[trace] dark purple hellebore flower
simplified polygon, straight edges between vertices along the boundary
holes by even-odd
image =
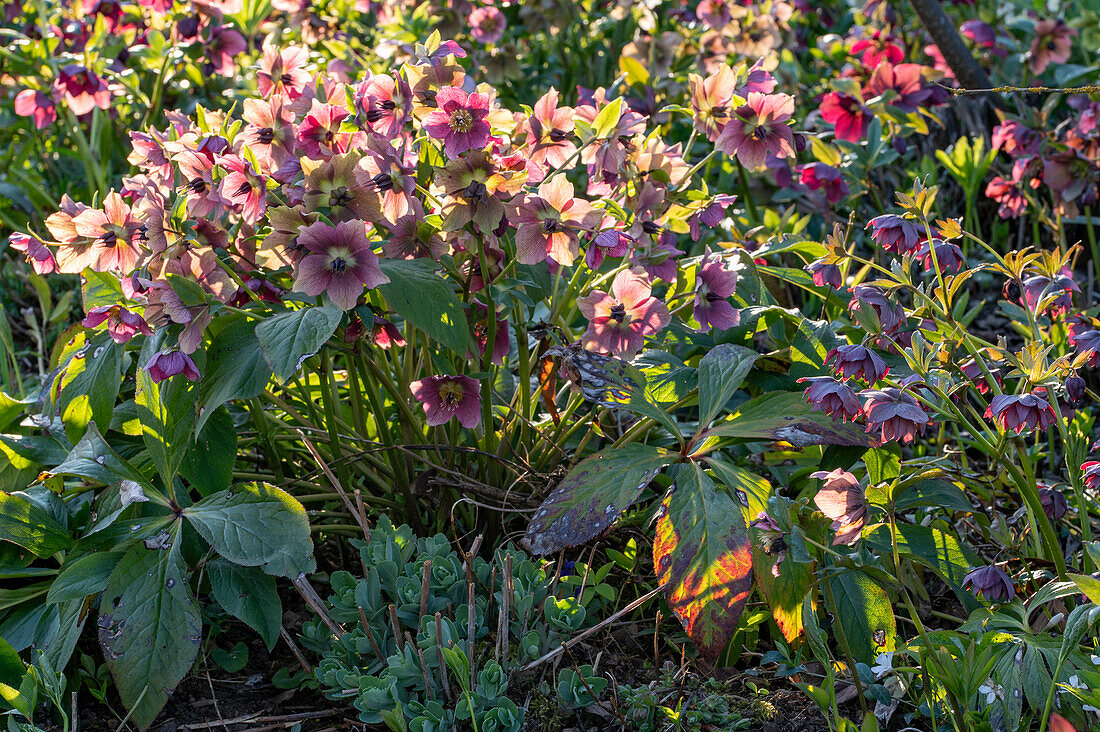
[[[991,602],[1003,602],[1012,600],[1016,594],[1011,578],[1000,567],[989,565],[974,569],[963,578],[963,587],[969,589],[977,598]]]
[[[820,287],[829,286],[835,289],[839,289],[843,283],[842,275],[839,266],[834,263],[830,263],[823,259],[820,259],[805,265],[804,270],[811,274],[813,279],[814,284]]]
[[[987,419],[991,417],[1007,430],[1013,430],[1019,435],[1026,429],[1046,430],[1054,424],[1055,412],[1046,399],[1034,392],[1029,394],[1017,395],[1005,394],[994,396],[984,415]]]
[[[923,432],[929,422],[928,416],[914,396],[897,388],[889,387],[881,390],[867,389],[859,393],[864,401],[864,412],[867,422],[867,433],[879,433],[882,442],[897,441],[905,443],[912,442],[916,434]]]
[[[1066,513],[1068,509],[1068,502],[1064,494],[1060,491],[1046,486],[1039,483],[1039,495],[1043,511],[1051,522],[1059,521]]]
[[[842,379],[863,378],[870,383],[874,383],[886,376],[890,371],[884,360],[865,346],[858,344],[837,346],[826,354],[825,364],[832,362],[834,370]]]
[[[182,373],[188,380],[195,381],[200,378],[200,374],[195,363],[189,355],[177,350],[178,351],[161,351],[154,355],[146,365],[146,369],[155,383],[159,382]]]
[[[914,251],[919,247],[921,238],[919,230],[915,222],[894,214],[884,214],[871,219],[865,228],[872,229],[871,237],[875,242],[889,251],[902,255]]]
[[[805,398],[811,404],[813,412],[823,412],[831,416],[835,419],[853,420],[861,414],[862,408],[855,391],[847,384],[827,376],[819,377],[806,377],[799,379],[799,383],[808,382],[809,384],[804,393]]]

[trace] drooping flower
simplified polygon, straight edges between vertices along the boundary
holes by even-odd
[[[606,257],[621,257],[627,254],[635,240],[628,235],[616,229],[606,229],[597,233],[592,239],[591,243],[586,247],[585,256],[586,265],[591,269],[598,269]]]
[[[1016,219],[1026,210],[1027,204],[1026,198],[1015,183],[1000,176],[995,176],[989,183],[985,190],[985,195],[1000,204],[998,212],[999,216],[1005,219]]]
[[[578,230],[593,227],[600,217],[586,200],[574,198],[574,186],[563,173],[540,183],[536,194],[528,193],[513,200],[510,205],[509,222],[517,227],[515,235],[517,260],[523,264],[536,264],[549,259],[562,265],[570,266],[579,253]]]
[[[308,48],[300,46],[288,46],[280,49],[270,37],[263,44],[263,54],[257,74],[258,87],[260,95],[266,98],[272,95],[284,95],[292,99],[297,99],[312,79],[312,75],[305,68],[308,62]]]
[[[472,37],[481,44],[495,44],[500,40],[507,26],[507,22],[503,13],[499,8],[492,6],[483,6],[474,9],[467,18],[467,23]]]
[[[1003,394],[994,396],[984,415],[987,418],[992,418],[1007,430],[1012,430],[1019,434],[1026,430],[1036,429],[1044,431],[1053,425],[1056,417],[1054,410],[1047,400],[1036,391],[1029,394],[1016,395],[1012,394]]]
[[[703,227],[714,228],[718,226],[725,214],[725,209],[736,201],[737,196],[728,194],[717,194],[702,206],[689,220],[689,232],[693,241],[698,241],[702,233]]]
[[[841,270],[837,264],[824,259],[820,259],[805,265],[804,270],[811,274],[814,284],[820,287],[829,286],[835,289],[839,289],[843,285],[843,280]]]
[[[460,424],[467,429],[472,429],[478,425],[481,419],[481,400],[480,385],[478,381],[468,376],[435,375],[409,384],[413,395],[421,403],[426,416],[426,422],[430,427],[444,424],[453,418],[457,418]]]
[[[871,219],[865,227],[872,230],[871,237],[875,242],[889,251],[902,255],[913,252],[919,247],[921,239],[920,232],[915,222],[894,214],[884,214]]]
[[[199,371],[191,356],[178,350],[171,351],[159,351],[149,360],[145,367],[155,383],[159,383],[171,377],[181,374],[190,381],[195,381],[201,378]]]
[[[86,328],[94,328],[105,322],[111,338],[118,344],[126,343],[139,333],[146,335],[151,335],[152,331],[148,324],[139,315],[120,305],[107,305],[90,309],[80,324]]]
[[[736,155],[741,164],[750,169],[755,169],[764,166],[769,151],[779,158],[793,157],[795,153],[793,132],[787,123],[794,111],[794,98],[785,94],[765,94],[754,92],[748,94],[746,103],[734,110],[715,142],[715,148],[732,157]]]
[[[885,292],[875,285],[857,285],[852,290],[852,298],[849,303],[849,311],[855,313],[859,311],[870,310],[877,318],[883,333],[888,334],[897,333],[906,320],[905,310],[898,301],[887,296]]]
[[[1043,511],[1051,522],[1055,522],[1061,519],[1065,515],[1068,510],[1068,501],[1063,493],[1056,489],[1040,484],[1039,485],[1039,497]]]
[[[1035,36],[1031,44],[1028,61],[1029,69],[1035,74],[1042,74],[1051,63],[1063,64],[1069,60],[1072,46],[1072,38],[1077,35],[1076,29],[1068,27],[1062,19],[1045,19],[1037,23],[1034,30]]]
[[[803,394],[814,412],[822,412],[836,419],[845,420],[855,420],[863,411],[856,393],[846,382],[839,381],[827,376],[799,378],[799,383],[808,381],[809,385]]]
[[[800,182],[812,190],[823,190],[827,201],[834,204],[846,197],[849,191],[848,186],[839,168],[822,163],[812,163],[800,167]]]
[[[991,140],[993,147],[1002,150],[1014,158],[1033,156],[1039,153],[1044,136],[1038,131],[1017,120],[1010,119],[1005,121],[993,129]]]
[[[735,292],[738,276],[737,271],[726,267],[721,259],[704,257],[696,273],[696,289],[693,304],[693,316],[700,325],[700,330],[705,331],[713,327],[721,330],[736,327],[740,322],[740,312],[726,299]]]
[[[814,503],[832,521],[831,528],[837,532],[832,543],[836,545],[851,545],[858,540],[866,519],[868,506],[863,489],[856,477],[840,467],[830,472],[824,471],[813,472],[811,476],[825,481],[823,486],[815,496]]]
[[[989,565],[976,568],[967,574],[963,579],[962,586],[970,591],[980,599],[992,602],[1003,602],[1012,600],[1016,593],[1011,579],[1007,573],[999,567],[994,565]]]
[[[68,64],[60,70],[54,84],[55,90],[62,95],[69,109],[77,116],[87,114],[97,107],[105,110],[110,107],[111,93],[106,83],[90,69],[77,64]]]
[[[326,293],[335,305],[345,311],[353,308],[364,289],[372,289],[390,280],[379,268],[378,259],[367,236],[365,223],[359,220],[349,220],[331,226],[323,222],[316,222],[299,230],[297,242],[310,253],[298,263],[294,288],[308,295],[315,296]]]
[[[634,271],[624,270],[617,274],[613,281],[611,294],[598,290],[577,299],[577,306],[583,316],[589,320],[589,326],[580,339],[585,350],[593,350],[629,359],[641,350],[646,336],[656,334],[670,323],[671,316],[664,303],[651,295],[651,288],[647,280]]]
[[[836,139],[852,142],[858,142],[865,137],[871,120],[874,116],[870,109],[864,105],[861,100],[839,92],[829,92],[822,99],[819,108],[822,118],[826,123],[834,125]]]
[[[33,118],[36,129],[43,129],[54,123],[57,118],[56,104],[50,96],[40,90],[26,89],[16,95],[14,107],[16,114],[20,116]]]
[[[1044,310],[1053,315],[1064,314],[1072,305],[1073,293],[1080,290],[1071,276],[1063,272],[1053,277],[1049,277],[1045,275],[1034,275],[1022,280],[1023,300],[1031,310],[1035,310],[1042,305]]]
[[[966,264],[962,250],[956,244],[936,238],[932,240],[932,244],[935,248],[935,260],[933,260],[933,253],[928,241],[924,241],[916,253],[916,257],[921,261],[926,270],[934,272],[937,263],[941,271],[950,272],[960,272]]]
[[[889,103],[904,113],[914,113],[920,107],[928,103],[933,94],[933,89],[925,81],[922,73],[924,67],[914,63],[892,64],[883,62],[876,67],[864,90],[864,97],[870,98],[888,94]]]
[[[10,235],[8,241],[11,248],[17,251],[23,252],[26,262],[32,266],[36,274],[43,275],[50,274],[58,270],[58,265],[52,251],[47,247],[45,243],[36,237],[17,232]]]
[[[475,92],[468,94],[458,87],[446,86],[437,91],[435,98],[437,109],[428,114],[423,123],[425,131],[433,138],[443,142],[445,155],[449,158],[453,158],[466,151],[483,148],[489,143],[491,135],[490,125],[486,118],[489,112],[489,97],[485,94]]]
[[[864,65],[872,69],[884,61],[894,65],[900,63],[904,57],[904,51],[897,38],[887,32],[876,30],[870,38],[865,38],[858,41],[851,47],[850,52],[852,56],[860,55],[860,59]]]
[[[991,389],[986,373],[986,369],[998,385],[1004,385],[999,368],[995,366],[985,365],[985,369],[982,368],[984,361],[981,365],[976,359],[972,358],[960,365],[960,370],[978,390],[980,394],[988,393]]]
[[[771,568],[770,573],[773,577],[780,577],[780,567],[787,555],[788,546],[783,534],[783,529],[774,518],[762,510],[750,524],[750,527],[758,531],[764,554],[770,557],[775,556],[775,561]]]
[[[835,347],[827,353],[824,364],[833,363],[834,371],[844,380],[855,378],[862,378],[872,384],[883,378],[889,373],[889,369],[884,360],[865,346],[858,344],[849,344]]]
[[[1074,333],[1071,332],[1070,339],[1071,344],[1076,348],[1076,352],[1078,356],[1086,353],[1090,354],[1086,363],[1089,367],[1095,367],[1100,359],[1100,330],[1086,330]]]
[[[864,413],[867,423],[867,433],[879,433],[882,442],[897,441],[907,443],[912,442],[916,434],[922,434],[930,420],[915,397],[907,392],[894,387],[888,387],[882,390],[868,389],[859,393],[864,402]]]
[[[1083,481],[1089,490],[1095,490],[1100,489],[1100,461],[1087,461],[1080,466],[1083,472]]]

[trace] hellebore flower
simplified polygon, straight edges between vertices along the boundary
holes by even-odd
[[[740,322],[740,312],[726,299],[735,292],[738,277],[737,271],[726,268],[721,259],[710,259],[706,256],[697,270],[695,298],[693,304],[693,316],[700,325],[700,330],[705,331],[710,328],[725,329],[736,327]]]
[[[41,240],[36,237],[17,232],[9,235],[9,246],[16,251],[23,252],[26,262],[32,266],[36,274],[43,275],[50,274],[58,270],[58,265],[52,252]]]
[[[864,95],[868,98],[880,96],[889,90],[894,95],[888,103],[905,113],[913,113],[932,97],[933,89],[925,83],[922,73],[923,68],[920,64],[910,63],[893,65],[883,62],[876,67],[864,90]]]
[[[1077,31],[1067,26],[1064,21],[1060,19],[1055,20],[1048,19],[1037,22],[1034,30],[1035,36],[1031,44],[1028,62],[1030,70],[1035,74],[1041,74],[1052,63],[1065,64],[1070,58],[1073,37],[1077,35]]]
[[[812,163],[801,167],[801,173],[800,182],[812,190],[823,190],[827,201],[834,204],[847,196],[849,191],[848,186],[838,168],[822,163]]]
[[[851,47],[850,52],[852,56],[860,55],[861,62],[868,67],[873,68],[885,61],[891,64],[898,64],[904,59],[904,50],[898,43],[898,39],[891,35],[880,30],[873,33],[872,37],[859,40]]]
[[[651,288],[646,280],[633,271],[623,270],[617,274],[612,284],[612,294],[597,290],[585,297],[577,298],[577,306],[583,316],[591,322],[581,338],[582,346],[587,350],[593,350],[629,359],[641,350],[646,336],[657,333],[669,324],[671,316],[665,304],[651,295]]]
[[[25,117],[33,117],[36,129],[44,129],[56,121],[57,115],[55,102],[50,96],[39,90],[25,89],[16,96],[14,109],[17,115]]]
[[[868,308],[876,315],[883,332],[888,334],[897,332],[906,319],[905,313],[900,303],[890,300],[880,288],[872,285],[858,285],[852,289],[852,298],[849,303],[849,311],[854,312]]]
[[[506,18],[501,10],[492,6],[483,6],[475,9],[468,15],[467,22],[472,37],[481,44],[493,44],[500,40],[507,25]]]
[[[605,229],[594,236],[585,253],[585,260],[588,267],[594,270],[599,268],[606,257],[621,257],[627,254],[635,240],[627,234],[615,229]]]
[[[793,132],[787,123],[794,111],[794,98],[785,94],[765,94],[753,92],[748,94],[746,103],[734,110],[715,142],[716,149],[732,157],[736,155],[740,163],[747,168],[756,169],[764,166],[769,151],[779,158],[793,157],[795,153]]]
[[[1089,461],[1082,464],[1081,468],[1084,474],[1083,480],[1087,488],[1091,490],[1095,490],[1100,489],[1100,461]]]
[[[897,441],[907,443],[912,442],[916,434],[923,433],[930,420],[914,396],[897,388],[889,387],[881,390],[867,389],[859,393],[864,401],[864,412],[867,422],[867,433],[879,432],[882,442]]]
[[[727,207],[736,201],[737,196],[726,194],[717,194],[689,219],[689,232],[693,241],[698,241],[702,233],[702,227],[714,228],[718,226]]]
[[[437,92],[435,99],[438,108],[428,114],[423,123],[425,130],[432,138],[443,141],[446,157],[452,158],[470,150],[483,148],[489,143],[491,135],[489,122],[485,118],[489,112],[489,96],[478,92],[468,94],[461,89],[453,86],[445,86]]]
[[[1065,496],[1061,491],[1039,484],[1039,496],[1043,511],[1051,522],[1059,521],[1066,513],[1068,509],[1068,502]]]
[[[578,228],[586,229],[594,225],[599,216],[586,200],[574,198],[574,186],[563,173],[540,183],[536,194],[528,193],[510,203],[509,221],[517,227],[515,235],[517,259],[521,264],[536,264],[549,259],[568,267],[579,254]]]
[[[858,344],[851,344],[838,346],[828,352],[824,363],[834,362],[834,371],[844,380],[855,378],[864,378],[867,382],[872,384],[883,378],[889,373],[889,369],[884,360],[865,346]]]
[[[926,240],[916,252],[916,257],[920,259],[924,267],[929,271],[935,271],[935,265],[938,264],[941,271],[960,272],[966,264],[962,250],[956,244],[939,239],[933,239],[932,243],[935,248],[935,260],[933,260],[932,249]]]
[[[131,209],[117,192],[112,191],[103,200],[103,210],[86,208],[71,219],[78,235],[91,242],[74,261],[62,262],[62,272],[81,271],[86,266],[98,271],[116,271],[126,275],[133,270],[145,252],[141,242],[140,233],[143,223],[131,215]]]
[[[1034,156],[1039,153],[1043,137],[1041,133],[1017,120],[1007,120],[994,128],[992,135],[992,147],[1002,150],[1014,158]]]
[[[88,68],[75,64],[70,64],[61,69],[54,83],[55,90],[63,96],[70,110],[77,116],[87,114],[97,107],[105,110],[110,107],[111,94],[105,82]]]
[[[161,351],[157,353],[148,361],[145,368],[155,383],[159,383],[173,376],[181,374],[190,381],[200,380],[200,374],[192,358],[181,351],[174,351]]]
[[[981,395],[990,391],[991,387],[985,373],[978,361],[972,358],[967,361],[959,367],[962,372],[976,387]],[[999,368],[987,365],[987,369],[998,385],[1003,384]]]
[[[918,249],[921,239],[919,230],[914,222],[894,214],[884,214],[870,220],[865,228],[872,229],[871,237],[875,242],[889,251],[902,255],[913,252]]]
[[[824,121],[835,126],[835,139],[853,142],[858,142],[864,138],[867,132],[870,122],[874,115],[860,100],[845,94],[834,92],[830,92],[823,97],[819,107],[820,112]]]
[[[216,156],[215,160],[227,173],[221,182],[221,195],[229,201],[242,207],[242,219],[249,224],[254,224],[260,220],[266,210],[267,187],[265,178],[257,173],[245,158],[233,154]]]
[[[767,512],[761,511],[754,520],[750,523],[750,527],[759,531],[764,554],[776,557],[770,572],[773,577],[780,577],[780,566],[786,557],[788,546],[783,534],[783,529]]]
[[[142,317],[126,308],[118,305],[107,305],[90,309],[80,324],[86,328],[94,328],[105,322],[110,336],[115,343],[122,344],[128,342],[137,334],[150,335],[152,330]]]
[[[985,195],[1000,204],[998,212],[999,216],[1004,219],[1016,219],[1026,210],[1027,202],[1022,192],[1015,183],[1000,176],[995,176],[989,183],[985,190]]]
[[[704,79],[694,73],[688,76],[695,128],[706,135],[711,142],[715,141],[730,117],[730,108],[736,88],[736,75],[730,66],[723,63],[716,72]]]
[[[373,132],[388,139],[397,138],[410,116],[412,107],[412,92],[404,78],[400,76],[396,78],[387,74],[375,74],[355,87],[356,106]]]
[[[1036,429],[1044,431],[1054,424],[1056,415],[1050,404],[1036,390],[1029,394],[1017,395],[1005,394],[994,396],[984,415],[987,419],[991,417],[1005,429],[1021,434],[1025,429]]]
[[[299,262],[294,288],[313,297],[326,292],[335,305],[346,311],[352,309],[365,288],[371,289],[390,281],[379,269],[378,260],[367,235],[365,222],[358,220],[350,220],[331,226],[320,221],[300,229],[297,243],[310,253]]]
[[[824,259],[820,259],[805,265],[804,270],[811,274],[813,279],[814,284],[820,287],[829,286],[835,289],[839,289],[843,283],[841,271],[837,264],[829,262]]]
[[[1057,315],[1063,313],[1072,306],[1073,292],[1080,290],[1071,277],[1065,274],[1059,274],[1052,278],[1044,275],[1034,275],[1025,279],[1022,283],[1023,287],[1023,299],[1027,306],[1033,310],[1037,309],[1041,302],[1051,315]]]
[[[1084,406],[1087,387],[1085,380],[1076,373],[1067,377],[1064,383],[1066,398],[1062,403],[1068,406],[1072,410],[1078,409]]]
[[[1076,349],[1077,356],[1088,353],[1089,357],[1086,364],[1091,367],[1095,367],[1100,359],[1100,330],[1087,330],[1078,333],[1075,335],[1071,333],[1070,342]]]
[[[831,416],[835,419],[848,420],[855,420],[863,411],[855,391],[847,384],[827,376],[799,378],[799,383],[806,382],[810,384],[803,393],[813,412],[822,412]]]
[[[337,154],[347,152],[351,145],[354,133],[341,132],[342,123],[350,114],[345,107],[323,103],[314,98],[310,109],[297,130],[297,140],[300,150],[307,157],[317,159],[327,158]]]
[[[1011,579],[1007,573],[999,567],[992,565],[975,568],[964,577],[962,587],[969,589],[977,598],[991,602],[1003,602],[1012,600],[1016,593]]]
[[[312,80],[312,75],[304,68],[308,62],[308,51],[307,47],[293,46],[280,49],[268,38],[263,45],[263,53],[257,76],[259,94],[265,98],[274,95],[284,95],[292,99],[297,99]]]
[[[557,89],[551,89],[537,101],[527,122],[526,146],[528,159],[533,167],[539,170],[540,177],[546,173],[546,169],[555,169],[561,167],[578,151],[570,136],[574,129],[574,110],[569,107],[558,107],[559,96]]]
[[[480,385],[478,381],[468,376],[435,375],[409,384],[413,395],[422,404],[428,426],[436,426],[444,424],[453,418],[457,418],[461,425],[468,429],[476,427],[481,420],[481,404]]]
[[[811,477],[825,480],[824,485],[814,498],[815,505],[832,521],[831,528],[837,532],[832,543],[850,545],[856,542],[865,523],[868,506],[863,490],[855,476],[838,467],[831,472],[819,471],[812,473]]]

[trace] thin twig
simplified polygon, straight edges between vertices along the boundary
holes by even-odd
[[[306,673],[312,674],[312,668],[284,626],[280,626],[280,637],[284,640],[294,656]]]

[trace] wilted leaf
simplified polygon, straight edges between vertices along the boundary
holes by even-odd
[[[642,491],[660,472],[662,468],[678,460],[677,454],[639,443],[626,443],[620,447],[591,456],[574,467],[543,502],[535,514],[526,532],[526,539],[533,553],[543,555],[582,544],[600,535],[635,501]]]
[[[740,506],[726,493],[718,491],[699,466],[692,464],[681,466],[673,488],[663,501],[658,513],[653,551],[655,569],[670,606],[699,650],[710,659],[716,659],[729,642],[748,597],[752,582],[752,554],[747,530]]]

